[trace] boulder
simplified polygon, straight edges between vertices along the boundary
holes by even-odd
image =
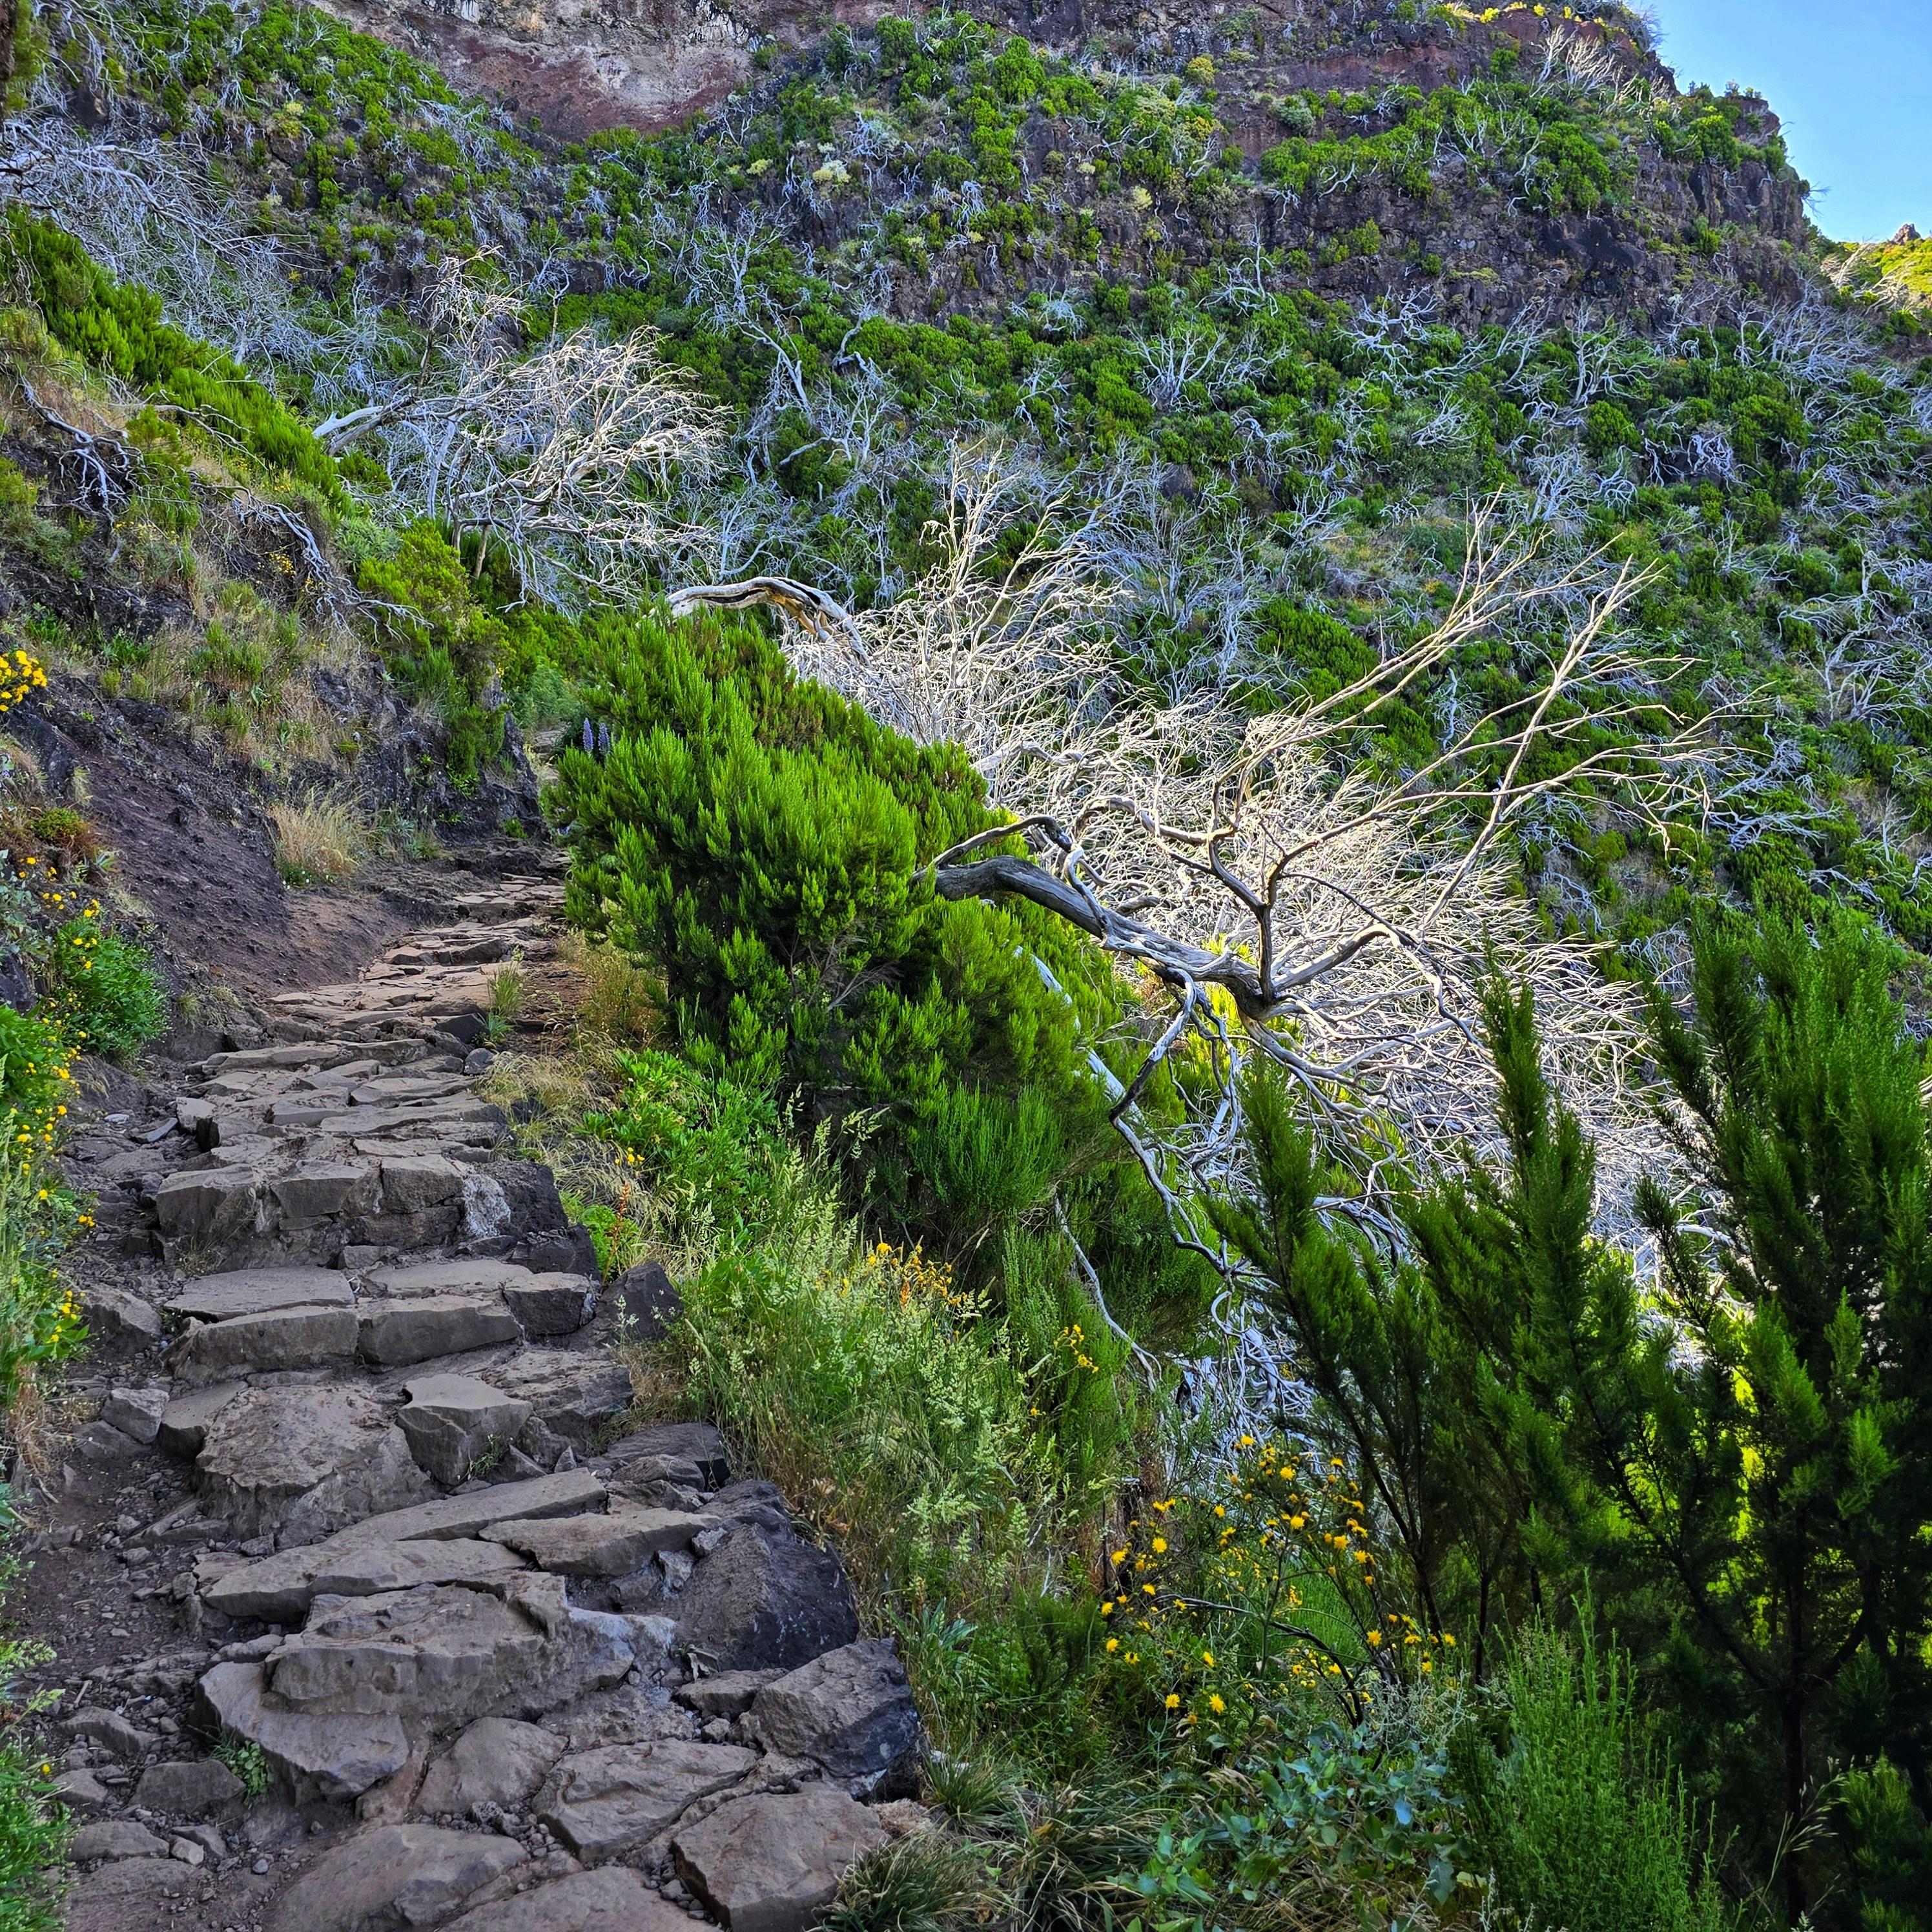
[[[635,1872],[620,1865],[568,1874],[503,1899],[475,1907],[445,1927],[444,1932],[692,1932],[692,1922],[684,1912],[646,1886]]]
[[[380,1715],[316,1714],[293,1711],[267,1694],[264,1666],[257,1662],[218,1664],[202,1678],[198,1688],[199,1723],[209,1733],[229,1732],[259,1747],[271,1766],[290,1784],[297,1797],[348,1798],[356,1796],[401,1769],[409,1755],[409,1743],[400,1720],[392,1714]]]
[[[117,1801],[90,1772],[82,1768],[64,1771],[53,1779],[50,1789],[55,1798],[70,1810],[103,1811],[112,1808]]]
[[[430,1586],[358,1598],[318,1597],[303,1631],[283,1643],[267,1660],[268,1689],[290,1708],[307,1712],[418,1718],[441,1725],[464,1723],[554,1668],[551,1642],[542,1628],[512,1604],[482,1590],[449,1586]]]
[[[500,1298],[476,1295],[434,1295],[398,1301],[365,1301],[358,1307],[359,1351],[364,1360],[379,1366],[401,1366],[521,1340],[521,1332],[506,1304]]]
[[[892,1784],[894,1796],[910,1796],[915,1780],[911,1775],[921,1743],[920,1726],[904,1670],[889,1640],[856,1642],[824,1654],[759,1689],[752,1703],[750,1723],[768,1750],[817,1761],[832,1778],[868,1792]]]
[[[160,1341],[164,1327],[160,1310],[139,1296],[106,1285],[94,1285],[82,1290],[83,1311],[88,1328],[90,1341],[98,1345],[113,1341],[139,1348]]]
[[[714,1551],[700,1561],[678,1601],[675,1648],[700,1659],[709,1670],[792,1669],[856,1640],[859,1622],[850,1586],[838,1557],[790,1534],[746,1523],[732,1529]]]
[[[758,1690],[787,1674],[777,1670],[730,1671],[706,1676],[676,1688],[672,1693],[673,1702],[695,1714],[702,1721],[737,1718],[748,1710]]]
[[[661,1264],[650,1260],[629,1269],[611,1286],[606,1298],[619,1338],[625,1342],[649,1342],[662,1339],[682,1312],[682,1298]]]
[[[569,1334],[583,1326],[589,1317],[596,1288],[592,1280],[569,1272],[530,1275],[524,1282],[506,1283],[502,1291],[506,1303],[526,1333],[533,1338]]]
[[[157,1445],[166,1453],[184,1459],[191,1459],[200,1454],[208,1423],[232,1400],[245,1392],[245,1384],[235,1382],[178,1394],[170,1400],[160,1418],[156,1439]]]
[[[104,1820],[84,1826],[74,1835],[70,1854],[76,1864],[142,1857],[159,1858],[168,1856],[167,1842],[131,1820]]]
[[[211,1757],[156,1764],[144,1772],[136,1790],[135,1802],[145,1809],[172,1818],[201,1819],[242,1797],[243,1783],[224,1765]]]
[[[494,1834],[457,1832],[418,1822],[367,1828],[324,1852],[282,1894],[267,1922],[270,1932],[390,1932],[390,1928],[430,1925],[444,1917],[466,1898],[526,1859],[529,1854],[513,1840]]]
[[[595,1436],[604,1425],[628,1409],[632,1399],[629,1376],[624,1366],[601,1352],[572,1352],[531,1347],[500,1365],[482,1371],[483,1378],[509,1394],[530,1402],[534,1418],[572,1446],[580,1456],[589,1454]]]
[[[162,1418],[170,1403],[168,1391],[153,1388],[112,1389],[103,1403],[99,1419],[142,1445],[155,1442]]]
[[[404,1386],[410,1400],[396,1418],[418,1463],[440,1484],[452,1489],[467,1478],[473,1462],[491,1448],[514,1441],[530,1414],[530,1406],[477,1378],[451,1373],[414,1377]]]
[[[692,1802],[736,1783],[758,1763],[757,1754],[737,1747],[668,1740],[616,1745],[571,1755],[558,1762],[537,1802],[538,1820],[580,1858],[609,1859],[634,1850],[671,1826]]]
[[[610,1578],[628,1575],[644,1567],[658,1551],[688,1548],[693,1538],[716,1525],[710,1516],[658,1510],[632,1509],[545,1522],[517,1522],[494,1525],[484,1535],[530,1558],[542,1569],[561,1575],[588,1578]]]
[[[461,1202],[464,1170],[448,1158],[437,1154],[384,1160],[381,1163],[381,1196],[382,1212],[386,1215],[411,1215]]]
[[[478,1805],[492,1805],[506,1810],[520,1808],[537,1790],[565,1748],[563,1739],[538,1726],[510,1719],[485,1718],[470,1725],[430,1767],[417,1795],[415,1809],[422,1814],[470,1816]]]
[[[165,1178],[154,1192],[158,1231],[166,1244],[191,1241],[219,1250],[243,1244],[268,1230],[268,1212],[255,1176],[244,1167],[214,1166],[202,1168],[178,1171]]]
[[[169,1361],[178,1382],[186,1388],[218,1384],[257,1372],[345,1366],[354,1358],[358,1330],[356,1312],[347,1307],[297,1308],[242,1316],[192,1328],[170,1351]]]
[[[350,1306],[352,1299],[349,1278],[340,1271],[313,1266],[250,1268],[200,1278],[163,1305],[167,1312],[182,1317],[212,1322],[301,1306]]]
[[[802,1932],[833,1898],[841,1878],[852,1864],[886,1842],[887,1834],[868,1810],[834,1785],[811,1785],[793,1794],[763,1793],[728,1802],[675,1837],[671,1848],[677,1874],[732,1932]]]
[[[634,1466],[655,1462],[687,1466],[694,1471],[700,1487],[716,1490],[729,1480],[729,1458],[724,1438],[714,1425],[700,1421],[686,1421],[651,1425],[632,1431],[610,1444],[602,1454],[614,1467],[630,1470]]]
[[[321,1161],[304,1163],[290,1173],[267,1183],[265,1190],[275,1204],[279,1226],[290,1232],[309,1229],[367,1214],[376,1196],[374,1180],[366,1163]]]
[[[344,1526],[415,1502],[433,1493],[433,1484],[410,1454],[407,1440],[369,1398],[350,1387],[324,1386],[250,1389],[225,1404],[207,1424],[197,1463],[201,1486],[244,1539],[272,1532],[284,1546],[318,1541]]]
[[[536,1272],[595,1276],[599,1268],[595,1244],[587,1228],[572,1223],[559,1230],[533,1232],[511,1249],[509,1257]]]

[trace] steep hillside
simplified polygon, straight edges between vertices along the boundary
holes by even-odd
[[[304,1254],[381,1298],[386,1244],[473,1267],[510,1156],[556,1180],[572,1270],[650,1286],[640,1329],[602,1319],[644,1418],[700,1418],[850,1567],[856,1615],[904,1658],[932,1750],[920,1810],[826,1760],[758,1800],[865,1811],[850,1870],[812,1851],[789,1918],[831,1932],[1275,1932],[1288,1923],[1924,1930],[1932,1863],[1932,1137],[1922,1034],[1932,986],[1932,339],[1912,239],[1828,246],[1766,102],[1680,86],[1619,5],[688,10],[52,0],[22,20],[0,232],[0,1411],[50,1485],[80,1412],[38,1407],[80,1344],[58,1243],[91,1226],[52,1084],[92,1037],[254,1043],[214,968],[248,995],[376,952],[413,902],[448,896],[422,869],[440,844],[466,864],[566,874],[539,1042],[502,934],[486,987],[468,940],[463,1031],[428,1043],[464,1130],[422,1172],[380,1138],[320,1178],[289,1168],[349,1039],[308,1041],[328,1064],[211,1064],[209,1105],[126,1133],[176,1135],[170,1201],[235,1203],[187,1246],[160,1214],[162,1166],[116,1144],[134,1204],[105,1225],[157,1298],[177,1265]],[[711,1530],[544,1580],[565,1628],[664,1654],[595,1710],[528,1700],[518,1731],[568,1732],[570,1777],[608,1777],[622,1833],[577,1846],[643,1910],[736,1910],[646,1828],[651,1752],[774,1744],[735,1684],[694,1733],[715,1654],[665,1636]],[[411,1705],[354,1822],[190,1713],[248,1794],[234,1827],[347,1833],[345,1870],[454,1719]],[[560,1908],[602,1896],[515,1803],[442,1816],[454,1918],[465,1857],[507,1833],[541,1858]],[[216,1670],[300,1671],[356,1618],[304,1596],[286,1653],[243,1616]],[[244,1521],[211,1465],[188,1521],[280,1574],[287,1548]],[[10,1817],[50,1832],[30,1760],[0,1745],[0,1848]],[[464,1932],[519,1932],[548,1908],[469,1892]],[[141,1598],[143,1630],[224,1601],[204,1579]],[[525,1469],[502,1443],[466,1449],[460,1478],[485,1485]],[[230,1337],[260,1378],[286,1367],[274,1322]],[[371,1361],[330,1358],[379,1408],[405,1391]],[[419,935],[382,967],[405,1016]],[[289,1189],[340,1182],[339,1214],[300,1212]]]

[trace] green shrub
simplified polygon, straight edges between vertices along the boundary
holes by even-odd
[[[26,1672],[50,1661],[52,1653],[44,1643],[0,1634],[0,1707],[6,1708],[10,1720],[0,1728],[0,1932],[57,1932],[65,1920],[59,1901],[72,1828],[65,1814],[51,1796],[53,1764],[30,1748],[19,1716],[40,1707],[38,1700],[21,1697],[19,1682]],[[0,1538],[14,1528],[7,1486],[0,1483]],[[10,1558],[0,1553],[0,1594],[14,1582],[18,1568]]]
[[[1630,1666],[1612,1640],[1601,1645],[1586,1626],[1574,1640],[1535,1623],[1520,1632],[1501,1682],[1506,1734],[1493,1742],[1472,1721],[1451,1738],[1451,1762],[1477,1861],[1494,1875],[1502,1900],[1536,1922],[1580,1932],[1724,1932],[1735,1922],[1708,1870],[1710,1846],[1677,1774],[1648,1742],[1632,1703]]]
[[[167,998],[145,949],[101,926],[97,916],[84,914],[67,922],[56,933],[51,959],[53,983],[49,1001],[75,1048],[116,1058],[127,1057],[167,1030]]]
[[[809,1119],[865,1113],[875,1197],[927,1223],[958,1204],[968,1174],[947,1162],[968,1131],[962,1088],[977,1093],[970,1132],[984,1136],[988,1108],[1013,1112],[1022,1090],[1065,1150],[1100,1131],[1103,1102],[1086,1069],[1075,1005],[1044,984],[1035,960],[1043,958],[1090,1016],[1116,997],[1103,964],[1046,917],[940,899],[923,866],[940,850],[992,823],[978,778],[956,748],[914,746],[826,689],[798,681],[774,644],[746,625],[679,626],[644,616],[586,625],[578,676],[614,737],[608,759],[567,749],[558,790],[575,832],[567,909],[572,920],[650,962],[674,990],[679,1040],[699,1065],[800,1098]],[[982,1162],[974,1173],[1006,1193],[1012,1180]]]
[[[277,398],[226,356],[162,321],[160,298],[148,290],[116,283],[92,260],[75,238],[16,204],[8,213],[7,248],[14,273],[38,305],[50,334],[62,346],[119,381],[164,397],[240,444],[258,460],[316,489],[332,504],[340,501],[340,484],[332,460],[302,422]]]
[[[447,730],[446,765],[459,785],[474,784],[484,764],[500,754],[503,740],[503,712],[482,702],[497,675],[508,638],[504,623],[478,602],[460,556],[434,524],[419,520],[404,532],[394,556],[366,560],[358,576],[360,590],[376,602],[376,632],[386,662],[407,697],[436,706]]]
[[[682,1288],[685,1306],[670,1346],[686,1380],[683,1400],[746,1445],[753,1464],[779,1481],[790,1498],[838,1534],[862,1590],[878,1593],[886,1583],[911,1602],[996,1592],[1025,1545],[1031,1502],[1051,1492],[1050,1475],[1040,1464],[1022,1379],[1005,1358],[982,1305],[956,1289],[949,1270],[900,1250],[862,1250],[800,1158],[794,1155],[774,1187],[772,1233],[759,1248],[728,1252]]]
[[[641,1164],[655,1196],[672,1204],[671,1232],[687,1238],[702,1228],[730,1236],[764,1224],[769,1215],[772,1189],[784,1162],[777,1111],[767,1096],[659,1051],[647,1050],[620,1054],[618,1064],[626,1084],[616,1107],[586,1117],[586,1130],[620,1148],[630,1162]]]

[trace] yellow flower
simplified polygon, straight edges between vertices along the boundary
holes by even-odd
[[[1168,1547],[1165,1538],[1156,1536],[1152,1540],[1151,1547],[1156,1554],[1164,1554]]]
[[[1219,1694],[1210,1694],[1207,1701],[1210,1711],[1217,1716],[1224,1714],[1226,1708],[1225,1702]]]
[[[1210,1668],[1214,1667],[1216,1660],[1211,1652],[1204,1652],[1202,1654],[1204,1664]]]
[[[1110,1637],[1106,1640],[1105,1648],[1109,1653],[1115,1652],[1119,1648],[1119,1640],[1116,1637]]]
[[[1170,1692],[1166,1697],[1165,1706],[1167,1709],[1171,1711],[1178,1709],[1180,1701],[1178,1694]]]
[[[1112,1615],[1114,1606],[1114,1604],[1111,1600],[1102,1603],[1101,1608],[1101,1613],[1103,1617]]]
[[[1382,1634],[1378,1629],[1371,1629],[1366,1634],[1366,1640],[1371,1647],[1379,1646],[1382,1641]]]

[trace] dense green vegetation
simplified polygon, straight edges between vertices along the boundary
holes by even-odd
[[[129,422],[140,479],[109,524],[171,586],[217,494],[244,478],[332,551],[360,633],[406,700],[435,710],[442,772],[470,790],[505,755],[508,724],[568,724],[548,805],[596,966],[569,1077],[514,1069],[532,1150],[554,1158],[610,1266],[659,1252],[677,1264],[679,1325],[630,1354],[641,1400],[709,1414],[850,1561],[872,1626],[895,1633],[938,1747],[928,1772],[952,1828],[870,1861],[847,1881],[840,1932],[1009,1922],[1070,1928],[1536,1922],[1670,1928],[1793,1924],[1912,1932],[1928,1923],[1932,1311],[1922,985],[1932,758],[1932,362],[1916,362],[1909,302],[1881,339],[1832,304],[1793,236],[1724,218],[1796,194],[1762,104],[1660,86],[1630,22],[1563,52],[1558,26],[1397,2],[1391,28],[1441,31],[1461,77],[1371,94],[1275,84],[1280,33],[1252,13],[1160,77],[941,14],[761,58],[729,109],[656,139],[606,135],[560,150],[501,124],[421,64],[305,8],[111,8],[112,56],[92,76],[177,152],[205,164],[212,202],[274,242],[274,355],[247,362],[166,320],[134,271],[16,207],[6,341],[22,370],[152,400]],[[1660,691],[1712,724],[1713,808],[1647,831],[1581,787],[1544,812],[1516,850],[1546,930],[1602,941],[1616,978],[1664,976],[1688,956],[1688,998],[1653,994],[1659,1141],[1689,1163],[1691,1211],[1657,1186],[1620,1244],[1599,1226],[1595,1148],[1546,1070],[1528,995],[1499,978],[1481,1015],[1498,1078],[1495,1144],[1354,1198],[1354,1152],[1286,1088],[1251,1074],[1243,1092],[1248,1164],[1211,1203],[1246,1310],[1221,1274],[1172,1240],[1156,1190],[1109,1130],[1154,1006],[1064,923],[936,892],[932,862],[963,837],[998,828],[986,784],[958,748],[916,744],[802,678],[755,622],[672,622],[650,601],[674,577],[782,567],[862,613],[919,593],[950,506],[949,464],[962,446],[996,443],[1013,479],[987,568],[1045,529],[1119,590],[1106,630],[1121,702],[1231,693],[1258,716],[1318,699],[1430,628],[1454,596],[1473,500],[1534,536],[1553,568],[1599,553],[1645,573],[1625,620]],[[637,563],[622,592],[545,606],[487,532],[400,495],[400,446],[306,426],[442,366],[436,323],[399,298],[455,253],[524,302],[518,354],[579,330],[655,332],[658,352],[729,412],[728,461],[629,486],[712,535]],[[45,939],[44,1010],[5,1020],[0,1078],[36,1162],[58,1141],[57,1084],[73,1048],[130,1051],[160,1023],[152,980],[64,901],[0,900],[10,943]],[[182,699],[264,764],[307,673],[315,613],[230,581],[199,607]],[[1349,755],[1382,772],[1412,770],[1462,711],[1528,690],[1563,610],[1526,605],[1378,710]],[[10,1391],[77,1338],[50,1264],[53,1223],[80,1210],[23,1166]],[[0,473],[0,536],[49,572],[77,569],[78,522],[16,468]],[[169,668],[154,639],[89,639],[104,694],[153,692]],[[1574,299],[1564,262],[1586,232],[1609,234],[1637,265],[1600,301]],[[0,1766],[0,1876],[9,1832],[44,1832],[25,1768]],[[1164,1072],[1138,1099],[1143,1132],[1180,1120]],[[1856,290],[1915,272],[1876,256],[1844,279]],[[146,278],[186,290],[188,271],[160,243]]]

